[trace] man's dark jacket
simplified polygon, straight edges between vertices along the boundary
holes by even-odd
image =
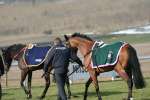
[[[46,60],[44,64],[44,71],[47,72],[48,70],[48,65],[51,65],[54,69],[55,73],[67,73],[68,71],[68,67],[70,59],[75,62],[76,62],[81,66],[83,66],[81,60],[78,58],[76,52],[77,54],[77,50],[73,49],[67,47],[62,44],[58,44],[58,45],[53,46],[49,52]]]

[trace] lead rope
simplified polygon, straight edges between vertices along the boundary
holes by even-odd
[[[26,45],[25,47],[20,50],[16,55],[14,55],[13,59],[16,59],[20,53],[25,52],[23,51],[27,49]]]
[[[67,74],[68,78],[70,76],[80,68],[80,66],[78,67],[68,75]]]

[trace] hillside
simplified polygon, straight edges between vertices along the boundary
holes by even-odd
[[[56,34],[65,33],[70,33],[78,31],[79,32],[84,32],[91,31],[103,34],[116,30],[129,27],[132,26],[137,26],[144,25],[148,23],[150,23],[150,12],[149,14],[150,8],[150,0],[50,0],[50,2],[40,3],[37,4],[33,6],[32,4],[26,3],[8,5],[8,4],[4,5],[0,5],[0,35],[11,35],[18,34],[16,35],[22,34],[26,35],[33,34],[38,34],[42,33],[46,31],[51,31],[51,32]]]

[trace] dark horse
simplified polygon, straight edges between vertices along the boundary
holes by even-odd
[[[0,100],[2,99],[2,92],[1,81],[1,77],[4,73],[4,70],[7,70],[6,67],[2,53],[2,50],[0,48]]]
[[[21,70],[21,80],[20,82],[21,86],[24,90],[27,96],[27,98],[32,98],[31,89],[32,72],[33,71],[39,70],[44,68],[43,67],[44,63],[43,63],[38,66],[30,66],[30,67],[26,65],[26,63],[24,61],[24,52],[27,48],[27,46],[23,44],[16,44],[12,45],[3,50],[3,54],[5,59],[6,65],[7,63],[8,71],[11,65],[13,59],[14,60],[18,61],[18,66]],[[40,99],[44,98],[49,87],[50,83],[50,75],[47,76],[49,77],[44,77],[46,82],[44,91],[43,92],[41,96],[40,95]],[[71,95],[70,86],[68,81],[66,82],[68,89],[68,97],[72,96]],[[28,77],[28,86],[27,86],[28,88],[25,87],[23,83],[25,81],[26,77],[27,75]],[[49,71],[53,70],[52,69],[52,67],[49,67]]]
[[[92,46],[93,46],[95,41],[85,35],[84,35],[77,33],[72,34],[74,35],[69,36],[65,35],[66,42],[68,42],[72,48],[78,48],[78,49],[84,57],[84,61],[85,69],[89,72],[90,76],[89,80],[87,81],[85,87],[86,85],[84,96],[84,100],[88,99],[87,98],[87,93],[89,85],[92,83],[94,84],[98,98],[98,100],[102,100],[100,91],[99,90],[98,82],[97,77],[100,73],[106,72],[108,71],[115,70],[123,79],[127,81],[128,87],[128,100],[132,99],[132,91],[133,83],[134,83],[136,88],[139,89],[143,88],[145,87],[145,83],[141,72],[140,65],[136,52],[136,50],[129,44],[127,44],[121,49],[117,63],[113,66],[101,67],[96,68],[92,68],[91,61],[92,50]],[[132,77],[133,75],[133,79]]]

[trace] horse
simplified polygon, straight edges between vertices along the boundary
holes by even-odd
[[[6,67],[5,62],[4,64],[4,59],[2,54],[2,50],[0,48],[0,100],[2,99],[2,93],[1,80],[1,76],[5,73],[3,72],[7,70]]]
[[[124,99],[128,99],[127,100],[133,99],[132,94],[133,82],[135,86],[138,89],[144,88],[146,86],[145,83],[140,67],[140,65],[135,48],[134,48],[128,43],[127,43],[122,47],[118,56],[118,58],[117,62],[113,65],[108,66],[104,67],[99,67],[93,68],[91,63],[92,59],[92,52],[93,52],[92,48],[94,44],[97,41],[95,41],[86,35],[84,35],[79,33],[75,33],[70,36],[66,35],[64,35],[64,37],[66,42],[69,43],[70,47],[73,48],[77,48],[80,52],[83,57],[84,55],[84,69],[89,73],[90,77],[86,83],[85,85],[84,100],[87,100],[87,96],[88,88],[92,82],[96,90],[96,95],[97,93],[98,100],[102,100],[101,91],[100,93],[98,82],[97,76],[101,73],[110,71],[115,70],[118,74],[121,77],[127,82],[128,88],[128,97]]]
[[[5,60],[6,65],[7,63],[7,69],[9,70],[13,59],[14,60],[18,61],[18,66],[21,71],[21,77],[20,84],[24,91],[27,96],[28,100],[30,98],[32,98],[31,89],[32,72],[33,71],[34,71],[38,70],[43,69],[44,65],[44,62],[41,64],[37,66],[30,66],[30,67],[25,63],[24,58],[24,53],[27,48],[28,50],[27,45],[21,44],[13,44],[2,50]],[[50,73],[47,74],[49,74],[48,77],[44,77],[45,81],[46,85],[45,83],[45,88],[43,92],[42,91],[42,95],[38,98],[42,99],[44,98],[50,85]],[[70,85],[68,81],[70,80],[67,80],[66,85],[67,83],[68,93],[68,98],[70,98],[71,94]],[[23,84],[27,76],[28,76],[27,84],[27,88],[23,85],[25,84]],[[49,72],[54,68],[50,67],[49,67]],[[52,65],[47,65],[50,66]]]

